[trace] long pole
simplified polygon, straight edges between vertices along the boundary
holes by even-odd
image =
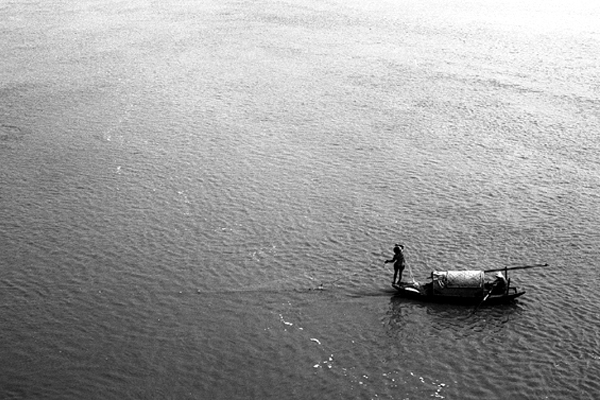
[[[484,270],[483,272],[485,273],[496,272],[512,270],[516,270],[533,268],[538,267],[545,267],[549,265],[550,264],[546,263],[544,264],[539,264],[523,266],[511,267],[505,267],[492,269]]]

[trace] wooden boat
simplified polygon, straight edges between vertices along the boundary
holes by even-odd
[[[523,295],[526,292],[511,285],[508,275],[508,269],[518,269],[529,268],[542,265],[486,270],[482,271],[432,271],[431,276],[431,281],[423,284],[416,282],[395,284],[391,285],[397,290],[398,295],[419,300],[451,303],[474,304],[478,305],[508,303]],[[497,272],[495,279],[486,281],[485,273]]]

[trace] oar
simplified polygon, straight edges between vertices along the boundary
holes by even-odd
[[[489,297],[492,293],[493,288],[494,289],[498,282],[494,282],[489,290],[480,303],[475,307],[470,315],[473,315],[477,310]]]
[[[480,305],[486,301],[492,293],[492,292],[495,288],[498,283],[497,281],[493,283],[493,284],[486,295],[483,299]]]
[[[512,267],[508,267],[492,269],[485,270],[483,271],[484,273],[497,272],[501,272],[507,270],[514,270],[527,269],[537,267],[544,267],[548,266],[548,262],[544,264],[539,264],[523,266]]]

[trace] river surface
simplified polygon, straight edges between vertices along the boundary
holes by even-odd
[[[560,0],[383,0],[233,1],[0,0],[0,399],[597,399],[600,393],[600,274],[600,4],[596,1]],[[549,263],[549,267],[515,271],[509,277],[527,293],[512,305],[478,308],[424,303],[393,297],[391,259],[393,243],[404,243],[408,265],[403,280],[426,281],[432,270],[467,270]]]

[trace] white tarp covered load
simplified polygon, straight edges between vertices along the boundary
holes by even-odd
[[[482,294],[484,286],[484,271],[432,271],[433,289],[434,295],[455,296],[477,296]]]

